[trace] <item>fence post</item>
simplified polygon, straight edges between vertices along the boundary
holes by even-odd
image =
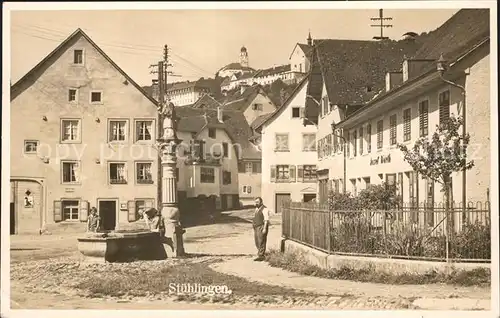
[[[383,223],[383,232],[384,246],[384,250],[386,254],[388,253],[387,250],[387,240],[386,236],[387,232],[386,219],[386,211],[384,210],[382,211],[383,219],[382,217]]]
[[[331,253],[331,228],[332,226],[331,221],[332,223],[331,217],[331,213],[328,207],[327,211],[328,215],[328,223],[326,232],[327,238],[327,242],[328,252]]]
[[[304,242],[303,238],[304,234],[303,236],[304,228],[304,212],[305,212],[304,210],[300,210],[300,218],[301,222],[300,227],[300,238],[301,242]]]

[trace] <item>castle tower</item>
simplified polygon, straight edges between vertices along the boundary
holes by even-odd
[[[246,48],[243,46],[240,51],[240,63],[242,67],[249,67],[248,53]]]

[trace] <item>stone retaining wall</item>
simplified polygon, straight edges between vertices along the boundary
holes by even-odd
[[[312,264],[324,269],[338,269],[344,266],[348,266],[354,269],[362,269],[372,267],[377,271],[395,274],[411,273],[416,274],[424,274],[430,271],[434,271],[443,273],[447,273],[455,269],[460,270],[470,270],[480,268],[490,269],[492,267],[487,263],[452,263],[412,260],[353,256],[333,255],[323,252],[293,241],[284,239],[281,246],[283,252],[294,252],[301,253]]]

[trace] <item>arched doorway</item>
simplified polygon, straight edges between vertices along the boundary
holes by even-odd
[[[11,191],[10,200],[10,234],[37,233],[41,230],[42,224],[42,213],[44,204],[43,199],[43,186],[38,180],[30,179],[11,179],[10,184]]]

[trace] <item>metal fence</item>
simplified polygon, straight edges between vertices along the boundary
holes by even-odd
[[[329,204],[308,203],[287,201],[282,204],[282,235],[286,238],[332,254],[351,255],[458,262],[491,262],[491,231],[490,206],[489,202],[468,203],[466,210],[460,205],[452,205],[447,213],[442,203],[430,205],[426,203],[416,204],[404,204],[397,209],[383,210],[331,210]]]

